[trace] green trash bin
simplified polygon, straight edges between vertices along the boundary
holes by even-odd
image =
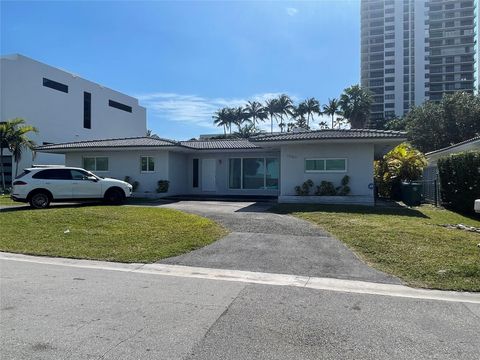
[[[421,204],[422,196],[422,182],[402,182],[401,190],[402,194],[402,200],[406,205],[411,206],[418,206]]]

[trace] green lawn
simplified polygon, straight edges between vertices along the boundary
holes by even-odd
[[[480,291],[480,249],[477,245],[480,241],[480,235],[456,229],[448,229],[438,225],[445,224],[463,224],[480,227],[480,221],[469,218],[449,211],[428,206],[424,206],[413,209],[352,206],[290,205],[279,205],[274,210],[281,213],[290,213],[295,216],[311,221],[329,232],[342,241],[368,263],[378,269],[397,276],[412,286],[430,288],[455,290]]]
[[[226,234],[226,230],[208,219],[174,210],[156,208],[103,206],[54,207],[43,210],[34,210],[26,209],[0,212],[0,251],[28,254],[125,262],[153,262],[160,259],[177,255],[202,247],[215,241]]]
[[[10,199],[10,195],[0,195],[0,206],[5,205],[12,205],[16,204],[15,202]]]

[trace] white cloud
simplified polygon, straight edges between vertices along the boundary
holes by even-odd
[[[235,98],[209,98],[196,95],[186,95],[182,94],[157,92],[157,93],[136,95],[142,105],[145,106],[150,114],[162,120],[182,122],[188,124],[192,124],[212,129],[218,129],[213,124],[212,115],[219,109],[225,107],[233,107],[245,105],[248,100],[263,102],[267,99],[278,97],[281,93],[267,93],[255,95],[247,99]],[[292,101],[297,99],[292,96]]]
[[[288,7],[287,9],[286,7],[286,13],[290,16],[294,16],[298,13],[298,9],[292,7]]]

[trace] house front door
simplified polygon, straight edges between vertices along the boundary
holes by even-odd
[[[216,191],[216,159],[202,159],[202,190],[205,191]]]

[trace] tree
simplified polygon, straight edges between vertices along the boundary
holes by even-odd
[[[245,125],[241,126],[239,126],[238,131],[237,130],[234,134],[234,137],[241,138],[248,138],[260,132],[256,129],[255,128],[253,123],[246,123]]]
[[[301,108],[303,112],[306,116],[306,120],[307,128],[309,128],[310,120],[314,118],[312,117],[316,114],[319,115],[321,114],[320,105],[319,101],[312,97],[306,100],[299,104],[298,108]]]
[[[218,127],[223,126],[224,134],[225,138],[226,136],[226,130],[229,124],[228,120],[229,120],[228,108],[223,108],[218,110],[217,110],[212,117],[214,120],[214,124]]]
[[[328,129],[329,127],[328,128],[328,123],[325,121],[321,121],[319,124],[319,128],[322,129]]]
[[[28,138],[27,134],[31,132],[37,133],[38,131],[35,127],[28,125],[24,125],[26,120],[19,118],[15,118],[15,119],[0,123],[0,168],[2,189],[6,189],[5,178],[5,174],[3,160],[3,150],[8,149],[11,153],[16,164],[15,177],[18,172],[18,165],[21,160],[24,150],[28,149],[33,150],[35,146],[34,142]]]
[[[416,149],[410,143],[402,143],[386,154],[383,159],[375,162],[375,179],[378,186],[380,195],[387,197],[391,197],[397,200],[400,200],[400,187],[402,181],[414,181],[420,179],[424,168],[427,164],[424,154]]]
[[[295,127],[296,127],[308,130],[310,129],[307,118],[305,116],[307,113],[306,105],[304,101],[298,105],[298,106],[293,108],[292,113],[293,119],[294,117],[294,122],[291,122],[287,124],[287,131],[291,131]]]
[[[270,118],[271,126],[271,133],[273,133],[273,121],[275,117],[276,119],[277,109],[277,99],[268,99],[270,100],[266,100],[265,105],[265,107],[264,107],[267,114]]]
[[[406,122],[405,118],[398,118],[397,117],[387,120],[384,126],[384,130],[404,131],[406,130]]]
[[[245,112],[246,118],[248,118],[253,124],[253,128],[255,131],[257,121],[264,121],[266,120],[268,116],[266,111],[262,104],[256,101],[248,101],[248,102],[245,108]]]
[[[425,152],[436,150],[474,137],[480,135],[480,95],[475,95],[463,92],[456,92],[458,93],[444,95],[440,102],[428,101],[420,106],[413,107],[405,116],[406,128],[410,140],[416,147]]]
[[[239,130],[244,123],[245,121],[249,121],[249,119],[247,118],[245,109],[243,107],[239,106],[240,107],[233,108],[232,111],[232,124],[235,124]]]
[[[340,114],[340,106],[338,100],[335,98],[331,99],[328,99],[328,104],[323,105],[323,113],[328,115],[331,116],[331,127],[333,130],[334,126],[334,116]]]
[[[373,99],[369,91],[364,89],[358,85],[354,85],[345,89],[340,98],[339,104],[344,117],[350,122],[352,129],[360,129],[364,127],[369,117],[371,104]]]
[[[278,97],[276,104],[276,113],[278,117],[280,120],[279,125],[281,129],[282,133],[285,126],[284,122],[284,116],[292,116],[294,108],[293,103],[289,96],[285,94],[283,94]]]

